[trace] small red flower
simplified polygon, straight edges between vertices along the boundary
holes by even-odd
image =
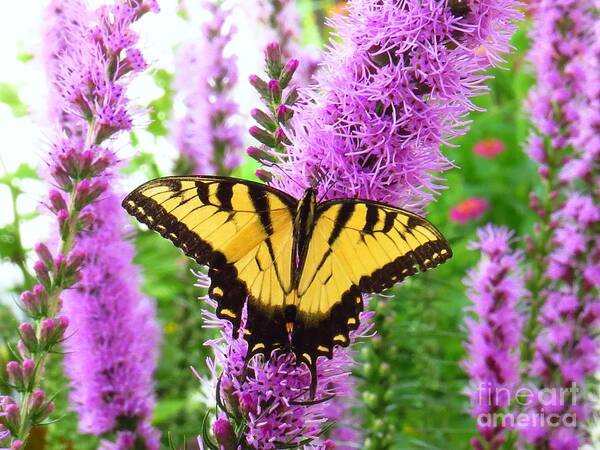
[[[450,219],[456,223],[463,224],[473,220],[479,219],[489,208],[489,203],[485,198],[473,197],[459,203],[450,210]]]
[[[499,154],[503,152],[506,148],[504,142],[498,139],[486,139],[482,140],[475,144],[474,149],[473,148],[474,153],[485,158],[490,159],[494,158]]]

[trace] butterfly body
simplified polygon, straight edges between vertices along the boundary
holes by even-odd
[[[408,211],[368,200],[347,199],[318,202],[316,190],[308,187],[300,201],[279,190],[261,184],[228,177],[206,176],[168,177],[149,181],[132,192],[123,201],[124,208],[139,220],[168,239],[199,263],[208,266],[210,279],[209,296],[217,301],[217,315],[231,322],[235,338],[241,328],[248,345],[248,358],[260,353],[269,358],[273,350],[289,350],[295,353],[297,361],[306,363],[315,379],[318,356],[332,357],[334,345],[347,346],[350,341],[350,332],[358,327],[363,305],[362,294],[381,292],[420,270],[431,269],[451,257],[451,251],[446,241],[436,228],[424,219]],[[246,322],[242,328],[242,314],[246,306]]]
[[[313,188],[308,188],[298,203],[294,220],[294,248],[293,255],[294,259],[293,263],[297,268],[293,274],[293,284],[296,289],[299,279],[298,275],[301,273],[301,268],[310,238],[314,228],[315,216],[317,203],[316,192]]]

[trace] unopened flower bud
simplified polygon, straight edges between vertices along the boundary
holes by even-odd
[[[9,382],[13,385],[18,388],[23,385],[23,373],[21,365],[15,361],[9,361],[6,366],[6,374],[7,372]]]
[[[272,42],[268,44],[267,45],[265,51],[265,56],[267,60],[267,61],[280,62],[281,60],[281,50],[279,44],[276,42]]]
[[[51,267],[52,265],[53,259],[52,255],[50,251],[46,245],[42,243],[38,243],[34,245],[34,250],[40,259],[41,260],[45,263],[47,267]]]
[[[39,298],[34,295],[32,291],[26,291],[21,294],[20,300],[23,306],[23,308],[27,313],[29,315],[33,317],[37,317],[40,313],[40,305]]]
[[[43,408],[46,401],[46,397],[45,393],[46,392],[41,389],[37,389],[32,392],[32,394],[30,400],[29,406],[31,410],[40,410]]]
[[[40,389],[33,390],[30,400],[29,405],[33,422],[39,423],[45,420],[55,409],[55,404],[50,401],[46,401],[46,396],[44,391]]]
[[[299,59],[290,59],[286,64],[283,69],[279,78],[280,84],[282,89],[284,89],[288,86],[294,75],[296,71],[299,66]]]
[[[40,282],[45,288],[49,288],[52,283],[49,272],[48,268],[44,262],[40,260],[35,262],[33,267],[37,277]]]
[[[96,214],[92,211],[85,211],[85,210],[79,215],[78,220],[78,224],[77,229],[78,231],[87,230],[93,225],[96,220]]]
[[[10,450],[20,450],[24,448],[23,445],[23,441],[16,439],[11,444]]]
[[[79,271],[85,259],[87,254],[83,251],[79,250],[73,250],[68,256],[66,266],[66,273],[70,273]]]
[[[23,375],[23,386],[28,387],[32,381],[35,368],[35,362],[30,359],[26,359],[22,362],[21,366]]]
[[[16,347],[20,357],[22,358],[26,358],[30,356],[31,354],[27,347],[24,343],[22,339],[19,339],[17,342]]]
[[[69,215],[67,210],[63,208],[63,210],[58,211],[57,216],[59,227],[60,234],[62,239],[65,240],[68,235],[70,226]]]
[[[272,132],[277,128],[276,122],[267,114],[259,109],[255,108],[251,110],[251,115],[254,120],[260,125]]]
[[[65,170],[60,167],[55,166],[50,169],[50,174],[59,187],[63,190],[69,192],[72,190],[73,186],[72,180],[69,176]]]
[[[50,191],[48,198],[49,198],[51,209],[56,215],[60,211],[64,209],[65,210],[67,209],[67,205],[64,198],[62,193],[54,189]]]
[[[44,348],[48,349],[62,340],[66,329],[68,326],[68,319],[63,316],[53,319],[44,319],[41,324],[40,341],[40,345]]]
[[[61,338],[68,327],[69,323],[68,317],[64,316],[60,316],[56,319],[57,323],[58,331],[58,333],[59,331]]]
[[[76,210],[80,210],[94,201],[107,189],[107,183],[103,180],[99,180],[94,182],[90,182],[87,180],[83,180],[77,187],[74,196],[74,206]]]
[[[258,178],[262,181],[266,183],[270,183],[273,179],[273,177],[271,173],[265,170],[261,169],[257,169],[255,173],[257,177]]]
[[[5,415],[5,419],[7,427],[11,430],[15,431],[19,428],[20,420],[20,412],[19,408],[17,404],[13,402],[6,404],[3,407]]]
[[[293,110],[284,104],[278,106],[277,111],[277,119],[280,123],[284,123],[284,124],[289,120],[290,120],[293,115]]]
[[[265,52],[265,56],[266,68],[267,73],[271,78],[278,79],[281,75],[283,67],[281,60],[281,50],[279,44],[274,42],[267,45]]]
[[[279,81],[276,79],[271,79],[268,84],[268,88],[270,93],[271,99],[274,103],[279,103],[281,102],[282,90]]]
[[[36,352],[38,343],[36,335],[35,330],[32,324],[28,322],[24,322],[19,325],[18,329],[22,340],[26,347],[30,352]]]
[[[256,75],[250,75],[249,80],[250,84],[255,88],[262,97],[268,99],[269,97],[269,92],[268,88],[267,83],[258,76]]]
[[[90,168],[90,176],[96,176],[106,170],[111,163],[113,162],[109,156],[104,154],[95,159]]]
[[[291,144],[291,143],[287,137],[286,134],[282,128],[277,128],[277,129],[274,134],[274,135],[278,142],[288,144],[288,145]]]
[[[40,337],[42,345],[47,345],[50,340],[54,334],[56,327],[54,320],[50,318],[42,320],[41,325],[41,330]]]
[[[249,130],[249,133],[256,139],[260,142],[264,144],[268,147],[272,148],[276,147],[278,143],[276,139],[274,138],[272,134],[261,128],[256,126],[252,126]]]
[[[269,152],[261,148],[250,146],[247,150],[247,154],[254,159],[260,162],[266,162],[264,161],[273,162],[277,161],[276,157]]]

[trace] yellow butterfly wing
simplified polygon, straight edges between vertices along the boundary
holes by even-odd
[[[451,257],[451,250],[447,242],[438,230],[425,219],[408,211],[373,202],[356,200],[325,201],[317,207],[315,227],[306,252],[298,283],[295,302],[297,310],[296,322],[292,338],[292,346],[297,356],[314,371],[317,357],[322,355],[331,358],[334,345],[348,346],[349,342],[349,332],[359,326],[359,315],[363,309],[362,293],[376,293],[381,292],[420,270],[424,271],[440,264]]]
[[[261,184],[228,177],[206,176],[163,177],[149,181],[133,191],[123,201],[123,207],[140,221],[170,240],[186,254],[202,265],[208,265],[211,282],[208,295],[218,302],[217,316],[232,322],[235,337],[240,326],[243,307],[248,297],[248,316],[244,334],[249,343],[249,354],[261,353],[269,355],[273,349],[287,345],[288,339],[284,318],[284,304],[292,289],[292,259],[293,219],[297,202],[293,197]]]

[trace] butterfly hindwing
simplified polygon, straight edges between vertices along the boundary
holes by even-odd
[[[298,357],[312,367],[320,355],[331,357],[334,345],[346,346],[350,343],[349,332],[359,326],[359,315],[363,309],[362,293],[376,293],[381,292],[420,270],[424,271],[434,267],[451,257],[450,247],[439,231],[426,220],[410,212],[374,202],[349,200],[333,200],[318,205],[314,230],[306,251],[304,262],[298,284],[296,301],[297,315],[292,341],[292,346]]]
[[[287,337],[283,316],[284,303],[292,290],[292,253],[293,219],[297,201],[286,194],[261,184],[225,177],[189,176],[160,178],[141,185],[124,199],[123,205],[127,211],[149,227],[169,239],[187,255],[203,265],[208,265],[211,282],[208,294],[218,302],[217,315],[232,322],[235,337],[240,326],[243,307],[248,297],[248,321],[245,328],[245,337],[249,343],[249,352],[269,355],[272,349],[286,344]]]

